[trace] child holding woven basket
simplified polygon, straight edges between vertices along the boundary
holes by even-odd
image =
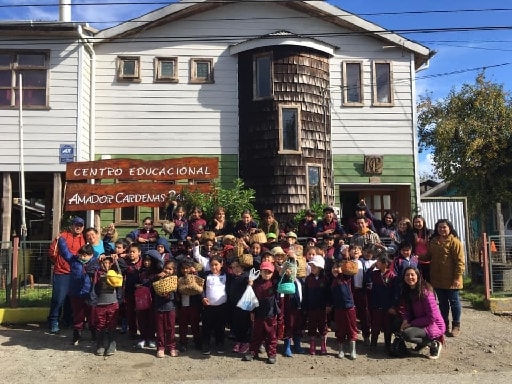
[[[178,352],[176,347],[175,334],[176,311],[175,296],[175,287],[168,283],[168,287],[163,287],[163,284],[158,285],[158,282],[162,282],[176,275],[177,269],[176,261],[167,261],[164,265],[162,272],[158,275],[157,280],[152,284],[153,303],[155,310],[155,323],[157,342],[157,351],[156,356],[159,358],[164,358],[166,348],[172,357],[178,356]]]
[[[180,292],[178,297],[179,301],[178,315],[179,333],[179,351],[184,352],[188,350],[187,339],[188,330],[190,326],[194,344],[196,349],[201,349],[200,324],[200,320],[202,305],[201,301],[203,296],[200,293],[196,294],[184,293]],[[180,263],[180,275],[183,277],[189,275],[197,275],[197,271],[193,259],[184,258]]]

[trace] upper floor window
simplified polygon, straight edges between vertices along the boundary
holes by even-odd
[[[279,140],[280,138],[279,152],[282,153],[296,152],[300,151],[300,108],[296,106],[279,106]]]
[[[4,51],[0,51],[0,108],[5,107],[18,107],[20,103],[20,87],[22,91],[22,103],[24,108],[35,108],[48,107],[48,82],[49,54],[45,52],[21,51],[23,52]],[[20,74],[21,76],[21,85],[20,82]]]
[[[253,67],[253,72],[254,76],[253,83],[254,84],[253,89],[254,99],[266,98],[271,97],[273,93],[272,84],[272,56],[269,54],[262,55],[254,56]]]
[[[362,70],[362,62],[352,62],[348,61],[343,63],[343,95],[344,105],[353,105],[362,106],[363,104]]]
[[[391,62],[373,62],[373,104],[376,106],[393,106],[393,80],[391,66]]]
[[[178,82],[178,71],[177,64],[178,66],[178,61],[176,57],[169,58],[155,58],[155,81],[160,82]]]
[[[201,58],[193,58],[190,62],[190,83],[214,83],[213,70],[213,59]]]
[[[140,57],[119,56],[117,59],[117,77],[118,81],[140,81]]]

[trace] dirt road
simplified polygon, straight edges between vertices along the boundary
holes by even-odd
[[[421,354],[416,354],[404,359],[392,359],[387,357],[381,345],[379,350],[371,353],[362,344],[358,342],[358,358],[354,361],[336,358],[336,344],[332,334],[329,335],[330,345],[328,356],[294,355],[293,359],[278,356],[277,365],[267,365],[263,359],[243,363],[238,356],[232,353],[205,357],[196,351],[189,351],[175,358],[168,357],[157,359],[154,351],[149,349],[140,350],[133,348],[133,342],[121,335],[117,354],[106,359],[93,355],[95,345],[87,339],[77,347],[70,344],[72,330],[65,330],[59,335],[48,335],[43,325],[37,324],[0,326],[0,362],[2,382],[19,383],[75,383],[79,382],[132,383],[142,382],[146,383],[206,380],[210,382],[222,381],[241,382],[251,381],[262,382],[271,379],[282,378],[289,382],[295,379],[309,382],[314,379],[354,376],[381,376],[403,374],[438,374],[444,378],[453,376],[475,375],[485,382],[486,374],[512,374],[512,318],[494,316],[490,312],[474,310],[466,305],[463,309],[461,333],[459,337],[449,339],[438,360],[426,359],[427,349]]]

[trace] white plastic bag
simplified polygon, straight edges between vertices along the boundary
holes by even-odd
[[[238,307],[245,311],[252,311],[256,308],[259,307],[259,302],[252,288],[252,286],[248,285],[242,296],[239,301],[238,300],[237,307]]]

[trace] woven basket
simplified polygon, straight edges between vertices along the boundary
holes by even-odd
[[[267,243],[267,239],[265,233],[261,231],[260,232],[256,232],[251,235],[250,234],[249,243],[252,244],[256,242],[263,244]]]
[[[171,292],[175,292],[177,289],[178,280],[177,276],[168,276],[153,282],[152,286],[154,290],[157,295],[164,297],[168,296]]]
[[[215,232],[211,231],[205,231],[201,236],[201,240],[205,241],[210,240],[214,242],[216,241],[216,239]]]
[[[189,296],[200,294],[203,292],[204,279],[203,279],[196,275],[188,274],[178,279],[178,292],[183,295],[191,295]]]
[[[297,256],[296,258],[297,264],[297,277],[300,278],[305,278],[307,274],[307,261],[305,257],[301,256]]]
[[[162,231],[167,234],[172,234],[175,228],[175,224],[174,221],[171,221],[167,220],[163,222],[162,223]]]
[[[239,262],[242,268],[249,268],[253,267],[253,257],[251,254],[247,253],[243,253],[242,255],[238,257]]]
[[[240,258],[244,253],[245,249],[242,241],[238,240],[235,245],[236,257]]]
[[[346,275],[356,275],[358,272],[358,263],[354,261],[350,260],[344,260],[342,263],[341,267],[342,269],[342,273]]]

